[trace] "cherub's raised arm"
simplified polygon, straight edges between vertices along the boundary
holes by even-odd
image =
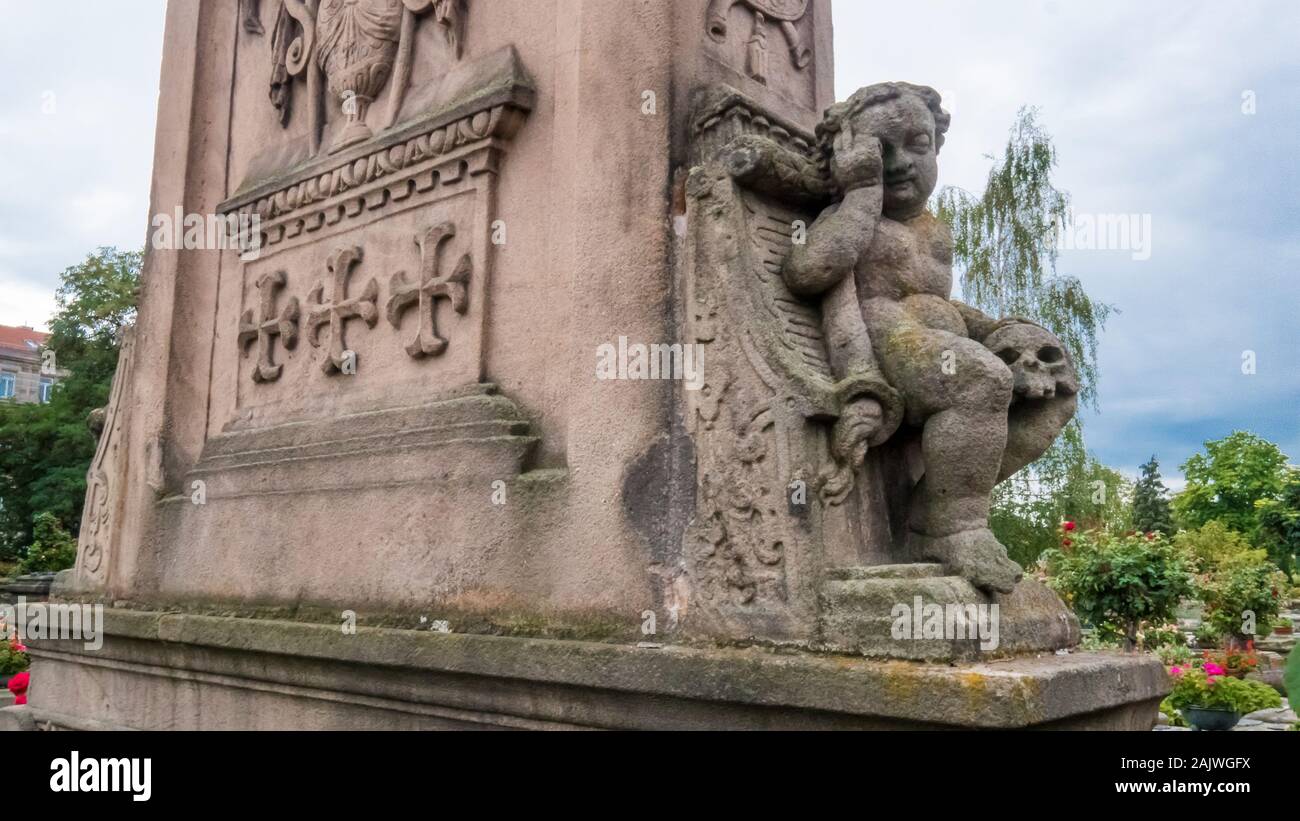
[[[868,133],[855,134],[846,121],[834,138],[830,172],[836,185],[844,194],[838,203],[825,209],[809,230],[806,243],[794,245],[785,267],[785,279],[792,292],[804,296],[820,295],[853,272],[858,260],[873,240],[883,207],[883,163],[881,141]]]
[[[790,291],[801,296],[818,296],[852,273],[861,255],[871,243],[881,216],[883,189],[877,184],[848,191],[841,202],[827,208],[809,229],[805,243],[794,245],[785,265],[784,276]]]

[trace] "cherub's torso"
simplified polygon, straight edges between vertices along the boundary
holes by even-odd
[[[896,306],[901,306],[912,320],[928,327],[966,335],[965,323],[949,301],[952,290],[953,241],[945,223],[927,212],[905,223],[882,217],[871,244],[859,260],[856,272],[858,292],[866,310],[871,313],[896,314]]]

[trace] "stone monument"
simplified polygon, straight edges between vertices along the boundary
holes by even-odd
[[[951,237],[926,209],[949,119],[933,89],[898,82],[871,86],[834,105],[830,0],[276,0],[174,0],[168,7],[152,212],[215,215],[247,228],[235,247],[149,250],[138,323],[125,348],[94,462],[77,566],[55,585],[55,597],[106,603],[106,636],[98,652],[68,640],[36,644],[29,718],[39,726],[168,728],[705,727],[1150,727],[1166,684],[1157,661],[1073,653],[1079,624],[1054,594],[1011,562],[988,528],[989,491],[1039,456],[1075,412],[1076,373],[1059,340],[1031,322],[987,317],[952,300]],[[899,636],[900,607],[946,612],[949,630]],[[993,612],[994,641],[971,626]]]

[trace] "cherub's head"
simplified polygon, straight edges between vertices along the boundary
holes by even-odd
[[[880,139],[884,165],[884,213],[892,219],[905,219],[921,214],[938,183],[937,158],[951,121],[950,115],[942,109],[940,94],[932,88],[900,82],[875,84],[861,89],[846,101],[831,107],[818,127],[819,142],[828,162],[836,135],[849,126],[856,141],[868,135]]]

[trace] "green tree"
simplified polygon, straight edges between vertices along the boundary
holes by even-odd
[[[1081,533],[1067,546],[1049,551],[1045,556],[1049,571],[1049,584],[1062,594],[1082,620],[1099,628],[1116,628],[1125,637],[1129,650],[1137,648],[1139,627],[1144,623],[1162,624],[1171,621],[1182,598],[1191,592],[1191,577],[1184,555],[1161,535],[1144,536],[1135,534],[1119,536],[1094,531]]]
[[[1066,431],[1063,446],[1053,448],[1030,470],[995,488],[990,517],[992,529],[1014,560],[1031,567],[1046,550],[1058,547],[1062,537],[1061,524],[1073,521],[1080,529],[1122,533],[1133,529],[1131,505],[1132,484],[1124,476],[1085,454],[1077,455],[1072,448],[1081,448],[1081,443],[1074,441],[1078,431]]]
[[[1258,539],[1267,550],[1271,558],[1285,573],[1294,574],[1300,550],[1300,468],[1288,468],[1279,498],[1258,500],[1256,504],[1258,527]]]
[[[1171,537],[1174,532],[1170,502],[1167,493],[1167,489],[1162,481],[1157,458],[1153,455],[1148,463],[1141,467],[1141,477],[1134,487],[1133,506],[1133,519],[1135,528],[1143,533],[1158,532]]]
[[[1247,550],[1224,559],[1197,592],[1205,606],[1204,623],[1218,635],[1228,637],[1231,647],[1241,648],[1257,634],[1266,635],[1271,631],[1273,620],[1280,611],[1282,594],[1286,582],[1284,574],[1268,559],[1265,550]]]
[[[119,333],[134,319],[142,253],[100,248],[81,263],[64,271],[56,296],[57,312],[50,323],[51,335],[44,350],[53,352],[57,369],[68,373],[56,386],[48,403],[39,405],[0,404],[0,558],[19,558],[34,541],[33,531],[37,515],[48,511],[66,532],[77,534],[85,492],[85,475],[97,444],[85,424],[90,411],[106,404],[117,361]]]
[[[1078,279],[1057,273],[1059,232],[1067,217],[1070,196],[1056,188],[1051,178],[1058,156],[1050,135],[1039,125],[1037,108],[1021,108],[1002,157],[994,160],[983,195],[978,197],[956,187],[944,187],[936,196],[932,208],[951,228],[954,241],[954,265],[959,271],[963,300],[993,316],[1018,316],[1037,322],[1057,335],[1069,351],[1080,373],[1082,402],[1096,406],[1097,339],[1114,307],[1092,300]]]
[[[1027,107],[1020,110],[1001,158],[995,158],[982,196],[953,187],[941,189],[931,206],[950,228],[954,238],[954,266],[959,274],[962,300],[992,316],[1022,316],[1050,330],[1061,339],[1080,373],[1082,403],[1097,407],[1097,339],[1114,307],[1092,300],[1078,279],[1057,273],[1059,227],[1066,220],[1070,197],[1055,187],[1052,177],[1058,154],[1049,134],[1039,125],[1037,109]],[[991,519],[995,533],[1019,562],[1032,563],[1043,550],[1056,544],[1061,517],[1083,517],[1091,511],[1104,520],[1121,518],[1122,496],[1110,493],[1102,503],[1093,502],[1097,480],[1117,491],[1121,482],[1088,456],[1081,425],[1075,419],[1043,458],[995,492]]]
[[[1204,443],[1205,453],[1193,455],[1181,466],[1187,481],[1187,488],[1173,499],[1173,509],[1179,524],[1186,528],[1197,528],[1213,520],[1221,521],[1227,528],[1252,537],[1256,536],[1259,525],[1259,501],[1280,500],[1287,476],[1287,458],[1276,445],[1248,432],[1238,431],[1223,439]]]
[[[1174,544],[1188,559],[1199,574],[1213,574],[1230,559],[1255,548],[1245,536],[1229,529],[1218,521],[1211,521],[1199,528],[1179,531],[1173,540]]]
[[[45,512],[37,515],[34,520],[33,531],[33,541],[27,551],[27,555],[20,565],[20,573],[55,572],[70,568],[75,564],[77,552],[77,539],[64,529],[57,518],[51,513]]]

